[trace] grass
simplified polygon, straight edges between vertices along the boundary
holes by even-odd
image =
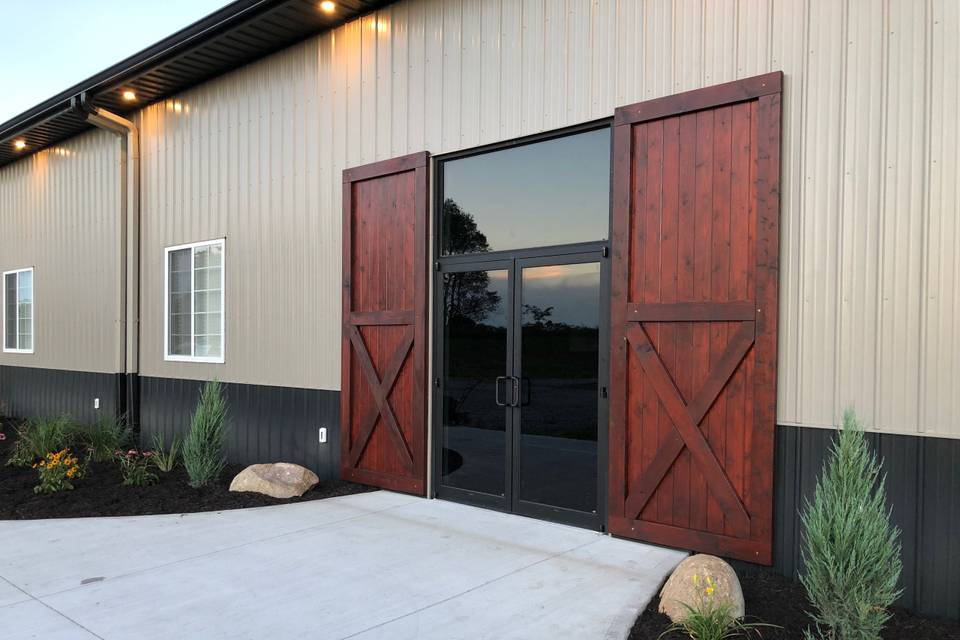
[[[175,435],[169,449],[166,448],[164,438],[161,433],[155,433],[152,439],[153,456],[152,457],[153,462],[161,472],[168,473],[174,469],[180,454],[181,442],[179,436]]]
[[[15,429],[17,436],[12,452],[7,461],[7,465],[18,467],[29,467],[38,460],[43,458],[49,453],[53,453],[70,447],[77,442],[77,429],[73,422],[65,415],[50,419],[31,419]]]
[[[97,462],[107,462],[113,460],[116,451],[125,449],[131,439],[131,430],[124,419],[113,419],[105,418],[88,427],[76,427],[80,442],[86,450],[91,460]]]

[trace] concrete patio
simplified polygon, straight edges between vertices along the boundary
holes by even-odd
[[[588,531],[451,503],[380,491],[339,498],[258,509],[186,515],[0,522],[0,636],[4,639],[155,639],[364,638],[414,639],[541,638],[615,639],[626,637],[638,611],[645,606],[669,571],[685,556],[681,552],[615,539]]]

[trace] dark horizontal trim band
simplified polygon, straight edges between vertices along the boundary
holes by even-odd
[[[739,538],[688,529],[665,524],[646,521],[631,520],[625,517],[610,515],[608,525],[609,532],[616,536],[625,536],[635,539],[639,536],[642,541],[683,549],[697,549],[701,553],[711,553],[718,556],[731,557],[735,554],[741,559],[749,558],[751,562],[769,566],[772,562],[772,554],[764,549],[762,541],[766,533],[751,531],[751,538]]]
[[[380,325],[412,325],[415,321],[415,314],[413,310],[389,310],[385,311],[351,312],[348,317],[347,324],[357,326]]]
[[[756,307],[754,301],[733,301],[731,302],[689,302],[667,303],[632,303],[627,305],[627,320],[635,322],[691,322],[724,321],[751,321],[756,319]]]
[[[771,73],[659,98],[619,108],[615,111],[614,126],[640,123],[652,120],[758,98],[765,95],[782,92],[782,71],[776,71]]]
[[[397,491],[422,496],[426,495],[425,488],[419,479],[398,476],[367,469],[345,469],[341,467],[340,471],[342,480],[377,486],[389,490]]]
[[[417,169],[427,166],[429,159],[429,153],[424,151],[352,168],[344,169],[343,174],[343,183],[350,183]]]

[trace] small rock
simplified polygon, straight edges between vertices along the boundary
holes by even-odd
[[[254,492],[282,499],[301,496],[319,482],[318,476],[308,469],[292,463],[273,463],[271,464],[255,464],[249,466],[235,476],[230,486],[230,492]]]
[[[665,584],[660,593],[659,611],[667,615],[674,622],[681,622],[689,613],[683,603],[698,610],[705,603],[714,603],[713,606],[726,602],[730,605],[732,615],[736,618],[742,618],[745,614],[745,605],[741,585],[735,572],[730,565],[718,557],[703,554],[699,554],[687,558],[678,565]],[[708,576],[712,583],[712,593],[706,594]]]

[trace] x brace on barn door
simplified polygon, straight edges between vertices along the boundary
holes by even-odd
[[[738,535],[749,535],[749,514],[698,426],[754,342],[753,302],[735,303],[696,304],[631,305],[627,312],[631,323],[627,330],[627,340],[632,346],[659,399],[673,420],[674,429],[631,489],[626,502],[627,513],[634,518],[638,517],[685,446],[700,465],[708,486],[732,523]],[[741,320],[740,326],[717,363],[712,367],[706,380],[690,402],[685,401],[654,348],[643,326],[642,322],[668,322],[726,320]]]
[[[351,467],[356,466],[372,435],[379,417],[387,424],[389,434],[397,450],[403,453],[402,460],[408,470],[413,471],[413,458],[390,403],[389,397],[405,360],[414,342],[414,333],[412,323],[412,313],[398,314],[368,314],[366,318],[356,318],[361,314],[355,314],[350,329],[350,339],[375,400],[375,404],[369,407],[361,420],[359,436],[350,448],[349,463]],[[379,379],[367,348],[356,325],[363,325],[365,320],[369,320],[368,324],[396,324],[405,326],[404,334],[388,364],[383,379]],[[398,321],[409,316],[406,323]]]

